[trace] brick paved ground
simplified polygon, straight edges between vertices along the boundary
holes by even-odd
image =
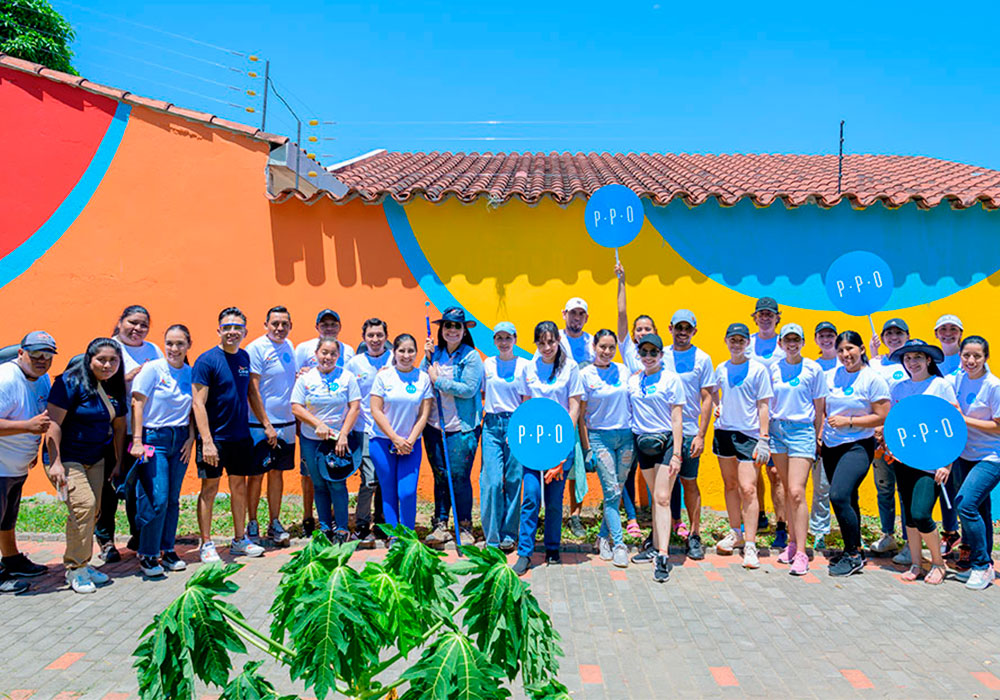
[[[798,580],[768,556],[758,571],[743,571],[738,558],[711,555],[701,563],[678,558],[670,583],[654,584],[649,566],[617,570],[589,554],[565,554],[563,566],[534,568],[528,576],[535,593],[563,636],[565,653],[560,678],[578,698],[728,697],[822,698],[1000,698],[1000,595],[995,587],[977,594],[950,579],[939,587],[903,583],[887,558],[870,562],[864,573],[846,580],[828,578],[822,557],[813,561],[813,574]],[[27,542],[25,549],[35,560],[55,564],[53,572],[36,583],[30,595],[0,597],[0,698],[124,700],[137,697],[130,656],[142,627],[180,591],[191,570],[159,581],[144,581],[131,554],[108,570],[114,583],[91,596],[74,595],[63,583],[60,542]],[[288,559],[287,549],[250,562],[233,578],[242,588],[231,599],[257,627],[264,629],[278,567]],[[304,693],[273,667],[265,666],[279,690]],[[385,552],[355,553],[358,561]]]

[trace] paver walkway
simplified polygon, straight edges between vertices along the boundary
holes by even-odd
[[[771,554],[757,571],[742,570],[739,558],[711,555],[700,563],[677,557],[671,580],[662,586],[652,581],[652,567],[633,565],[621,571],[589,554],[564,554],[564,565],[534,568],[528,576],[534,591],[562,635],[565,654],[559,677],[578,698],[740,697],[803,698],[1000,698],[1000,595],[996,587],[973,593],[951,578],[938,587],[904,583],[888,559],[871,560],[863,573],[845,580],[827,577],[823,557],[815,558],[811,576],[792,578]],[[34,560],[54,564],[52,573],[37,581],[29,595],[0,597],[0,694],[19,700],[82,699],[124,700],[137,697],[131,654],[143,627],[179,593],[192,569],[158,581],[144,581],[130,552],[120,564],[106,568],[114,582],[91,596],[75,595],[64,586],[60,542],[28,542],[24,548]],[[233,579],[241,590],[230,598],[256,627],[265,628],[272,593],[289,550],[277,550],[247,564]],[[310,696],[274,667],[264,666],[278,690]],[[355,553],[355,560],[384,556],[384,550]],[[182,545],[178,551],[193,563],[193,545]]]

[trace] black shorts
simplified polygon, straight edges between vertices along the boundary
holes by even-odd
[[[663,465],[668,465],[672,457],[673,451],[673,433],[656,433],[656,434],[636,436],[638,461],[640,469],[644,470],[651,469]],[[649,452],[648,446],[646,452],[641,447],[657,443],[658,441],[659,445],[655,451]]]
[[[740,432],[721,429],[715,429],[713,443],[713,453],[719,457],[733,457],[743,461],[754,461],[753,453],[757,445],[758,440]]]
[[[14,530],[19,511],[23,487],[28,475],[20,476],[0,477],[0,531]]]
[[[253,452],[253,443],[250,437],[237,440],[216,440],[215,444],[219,457],[218,466],[212,466],[203,461],[202,451],[203,447],[201,439],[196,442],[196,457],[198,477],[203,479],[212,478],[221,478],[224,469],[227,474],[237,476],[255,476],[265,473],[255,462]]]

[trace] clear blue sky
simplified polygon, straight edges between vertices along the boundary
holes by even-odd
[[[319,152],[325,164],[383,146],[391,150],[509,151],[592,151],[836,153],[838,120],[846,119],[846,151],[931,156],[1000,169],[1000,93],[990,86],[1000,67],[995,31],[985,19],[952,15],[945,6],[908,3],[890,8],[874,1],[862,4],[798,3],[771,5],[622,0],[615,2],[441,2],[361,4],[90,0],[52,1],[78,29],[76,67],[85,77],[250,123],[260,118],[222,103],[249,100],[224,84],[246,89],[242,75],[204,61],[244,68],[243,58],[162,33],[166,32],[270,58],[272,77],[301,116],[339,122],[322,128]],[[294,135],[294,122],[271,100],[267,130]],[[481,120],[551,123],[480,125],[442,123]]]

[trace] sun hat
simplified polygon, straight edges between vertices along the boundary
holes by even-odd
[[[935,361],[939,363],[944,360],[944,355],[942,349],[918,339],[910,339],[902,346],[890,354],[889,358],[891,362],[896,363],[902,362],[904,355],[911,352],[920,352],[925,354]]]

